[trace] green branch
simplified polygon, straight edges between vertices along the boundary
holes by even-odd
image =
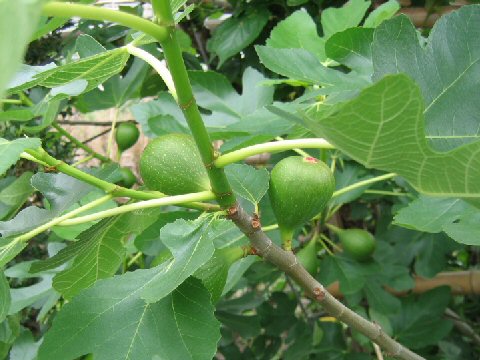
[[[66,220],[58,224],[60,226],[76,225],[117,215],[137,210],[170,205],[176,205],[195,202],[196,201],[206,201],[215,199],[215,195],[210,191],[201,192],[181,195],[169,196],[163,198],[150,200],[124,205],[119,207],[72,219]]]
[[[61,216],[57,217],[46,223],[22,235],[13,238],[11,242],[4,246],[0,250],[0,267],[4,265],[16,255],[25,246],[24,242],[26,242],[35,236],[45,231],[61,222],[77,215],[83,212],[91,209],[104,203],[112,198],[112,195],[106,195],[78,208]],[[14,249],[17,249],[20,248],[16,253]]]
[[[170,32],[166,38],[157,38],[161,43],[175,86],[178,98],[178,103],[183,112],[200,153],[203,162],[206,168],[211,184],[212,190],[216,195],[217,202],[224,208],[231,207],[237,202],[223,169],[214,166],[215,154],[211,141],[204,124],[200,112],[196,103],[183,59],[181,50],[177,40],[174,20],[171,11],[169,0],[152,1],[153,8],[158,21],[163,25],[168,27]]]
[[[267,152],[277,152],[296,149],[297,148],[311,148],[330,149],[334,149],[334,147],[324,139],[318,138],[310,138],[306,139],[284,140],[253,145],[219,156],[215,161],[215,166],[219,167],[223,167],[229,164],[237,162],[247,158],[251,156]]]
[[[127,51],[132,55],[137,57],[143,60],[149,64],[159,75],[163,80],[172,96],[177,100],[177,94],[175,88],[172,77],[164,62],[158,59],[154,56],[148,52],[140,48],[136,47],[129,43],[126,47]]]
[[[371,184],[385,180],[386,180],[394,177],[398,175],[395,173],[388,173],[383,175],[375,177],[355,183],[338,190],[333,193],[332,198],[337,197],[355,189]]]
[[[91,209],[100,205],[113,198],[113,195],[107,194],[100,198],[69,212],[61,216],[57,217],[50,221],[26,233],[15,238],[15,240],[20,241],[26,241],[48,229],[54,226],[81,213]]]
[[[101,189],[114,197],[127,197],[139,200],[148,200],[162,198],[166,196],[166,195],[160,192],[151,192],[128,189],[98,178],[52,157],[45,150],[41,149],[39,150],[26,150],[22,157],[36,162],[45,166],[54,168],[56,170]],[[190,203],[183,205],[186,207],[206,211],[218,210],[217,206],[210,204],[196,203]]]
[[[61,135],[66,137],[67,138],[78,147],[82,149],[88,153],[89,154],[103,162],[109,162],[112,160],[96,152],[88,146],[84,144],[69,133],[58,124],[59,123],[53,122],[52,125]]]
[[[154,37],[159,41],[163,41],[167,38],[168,32],[166,28],[134,15],[120,11],[113,10],[105,8],[87,5],[57,2],[53,1],[45,4],[42,9],[42,14],[45,16],[53,16],[65,18],[69,18],[78,16],[87,19],[113,22],[145,33]]]

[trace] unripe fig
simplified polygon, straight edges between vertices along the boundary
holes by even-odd
[[[141,156],[140,163],[140,172],[145,184],[149,189],[159,191],[169,195],[177,195],[210,190],[210,185],[207,173],[195,143],[191,136],[184,134],[168,134],[153,139],[147,146]]]
[[[317,243],[314,238],[307,243],[305,247],[299,250],[296,254],[297,259],[308,272],[312,275],[316,274],[318,266],[317,249]]]
[[[269,192],[270,199],[273,211],[276,217],[284,242],[284,247],[288,250],[292,249],[288,244],[293,235],[293,231],[322,211],[331,197],[335,188],[335,181],[333,175],[327,165],[313,157],[290,156],[284,159],[276,164],[271,173]]]
[[[140,133],[135,123],[131,122],[124,122],[119,124],[116,128],[115,133],[115,138],[119,151],[122,152],[128,149],[134,145],[137,141],[139,137]]]
[[[361,229],[342,229],[336,228],[332,230],[337,234],[337,235],[346,253],[348,253],[350,256],[358,261],[366,261],[370,259],[375,249],[376,245],[376,241],[372,234],[365,230]]]
[[[129,168],[123,167],[119,169],[121,170],[120,171],[122,178],[117,184],[123,187],[130,188],[135,184],[137,180],[135,176],[132,171]]]

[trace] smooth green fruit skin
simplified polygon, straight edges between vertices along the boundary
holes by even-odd
[[[280,229],[291,232],[321,212],[328,202],[332,195],[335,188],[335,180],[328,166],[322,162],[314,158],[297,156],[293,156],[283,159],[275,165],[271,173],[269,192],[270,199],[273,211],[277,219]]]
[[[115,133],[115,139],[118,147],[120,151],[124,151],[128,149],[134,145],[137,141],[139,137],[140,133],[137,127],[134,123],[130,122],[126,122],[124,123],[120,123],[117,127]]]
[[[128,168],[123,167],[119,169],[121,170],[120,171],[122,178],[117,184],[123,187],[130,188],[138,181],[132,171]]]
[[[338,233],[339,239],[342,244],[345,251],[353,258],[359,261],[365,261],[369,260],[375,249],[376,245],[376,241],[372,234],[367,231],[360,229],[345,229],[347,230],[342,230]]]
[[[316,239],[309,241],[305,247],[301,249],[297,252],[296,256],[298,260],[307,271],[312,275],[316,274],[318,266],[317,250]]]
[[[210,185],[208,176],[195,143],[191,136],[184,134],[168,134],[153,139],[147,146],[141,156],[140,163],[140,172],[145,184],[149,189],[159,191],[169,195],[177,195],[210,190]]]

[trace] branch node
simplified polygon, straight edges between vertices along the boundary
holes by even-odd
[[[195,99],[192,95],[192,98],[187,102],[183,104],[179,104],[179,107],[184,111],[185,111],[195,103]]]
[[[230,196],[232,195],[232,191],[227,191],[229,192],[220,193],[216,193],[214,192],[216,197],[221,199],[225,197]],[[236,204],[235,206],[237,206]]]
[[[215,164],[213,160],[212,162],[204,164],[205,168],[208,170],[210,170],[214,168],[215,166]]]
[[[57,166],[56,165],[54,166],[46,166],[44,167],[44,171],[47,173],[54,173],[58,172]]]
[[[259,217],[257,213],[254,213],[252,218],[251,223],[252,228],[256,231],[261,229],[261,225]]]
[[[321,287],[315,287],[313,290],[313,294],[316,300],[319,301],[319,302],[324,300],[326,295],[325,292],[325,288],[324,290],[323,286],[319,286]]]
[[[232,218],[238,214],[238,205],[236,204],[227,209],[227,217],[231,219]]]

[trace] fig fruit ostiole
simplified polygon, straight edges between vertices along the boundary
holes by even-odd
[[[281,234],[284,250],[292,250],[291,244],[294,231],[323,210],[331,197],[335,188],[335,181],[332,173],[327,165],[315,158],[311,157],[292,156],[281,160],[274,167],[271,173],[269,195],[273,211],[277,220]]]
[[[154,139],[148,144],[140,158],[140,173],[145,184],[149,189],[159,191],[169,195],[177,195],[210,190],[210,185],[207,173],[195,143],[192,137],[186,134],[167,134]]]
[[[341,229],[332,225],[328,224],[328,228],[332,230],[338,237],[343,247],[344,251],[348,254],[354,259],[361,262],[368,261],[375,250],[376,246],[376,241],[373,235],[369,232],[365,230],[361,229]]]

